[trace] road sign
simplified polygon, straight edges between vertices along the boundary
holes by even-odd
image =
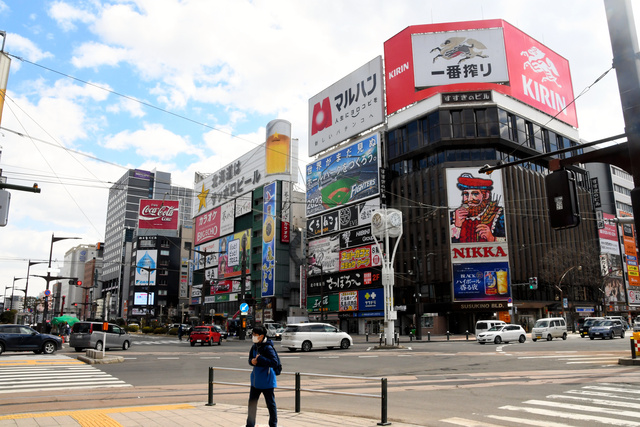
[[[240,310],[242,314],[247,314],[249,310],[249,305],[246,303],[242,303],[240,306]]]
[[[44,293],[44,295],[48,297],[49,296],[51,295],[51,291],[49,290],[45,290]]]

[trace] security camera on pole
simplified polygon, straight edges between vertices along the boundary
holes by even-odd
[[[394,281],[394,272],[393,265],[400,238],[403,233],[403,221],[402,212],[398,210],[385,208],[373,212],[371,226],[374,239],[378,248],[383,255],[382,266],[382,278],[384,297],[384,337],[385,345],[390,346],[394,345],[394,333],[395,331],[394,322],[397,318],[397,313],[394,309],[393,291]],[[395,238],[396,240],[391,258],[389,256],[389,238]],[[377,239],[384,239],[384,251]]]

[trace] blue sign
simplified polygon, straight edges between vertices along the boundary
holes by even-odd
[[[247,313],[249,309],[249,307],[247,303],[243,303],[240,305],[240,309],[241,313]]]
[[[510,296],[510,286],[509,267],[507,262],[486,262],[484,263],[475,263],[453,264],[453,279],[454,301],[476,301],[507,300]]]
[[[376,311],[384,309],[384,294],[382,288],[376,288],[372,289],[358,290],[358,311]]]

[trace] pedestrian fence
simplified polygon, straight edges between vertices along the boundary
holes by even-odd
[[[381,403],[381,421],[376,424],[381,426],[392,425],[387,420],[387,407],[388,403],[387,382],[387,378],[373,377],[342,376],[338,375],[318,374],[294,372],[286,372],[282,371],[281,375],[295,376],[294,387],[276,387],[280,390],[291,390],[295,391],[295,413],[301,412],[301,392],[319,393],[335,395],[360,397],[380,399]],[[379,394],[354,393],[322,389],[302,388],[302,377],[329,378],[369,381],[380,381],[381,393]],[[251,369],[231,368],[213,367],[209,367],[208,396],[208,401],[207,406],[212,406],[216,404],[213,401],[214,384],[248,387],[252,387],[250,384],[220,381],[215,381],[214,376],[214,371],[228,371],[251,372]]]

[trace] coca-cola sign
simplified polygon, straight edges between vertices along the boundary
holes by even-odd
[[[179,201],[165,200],[144,199],[140,201],[139,216],[138,218],[139,222],[138,228],[142,229],[152,229],[175,230],[178,228],[179,207]]]

